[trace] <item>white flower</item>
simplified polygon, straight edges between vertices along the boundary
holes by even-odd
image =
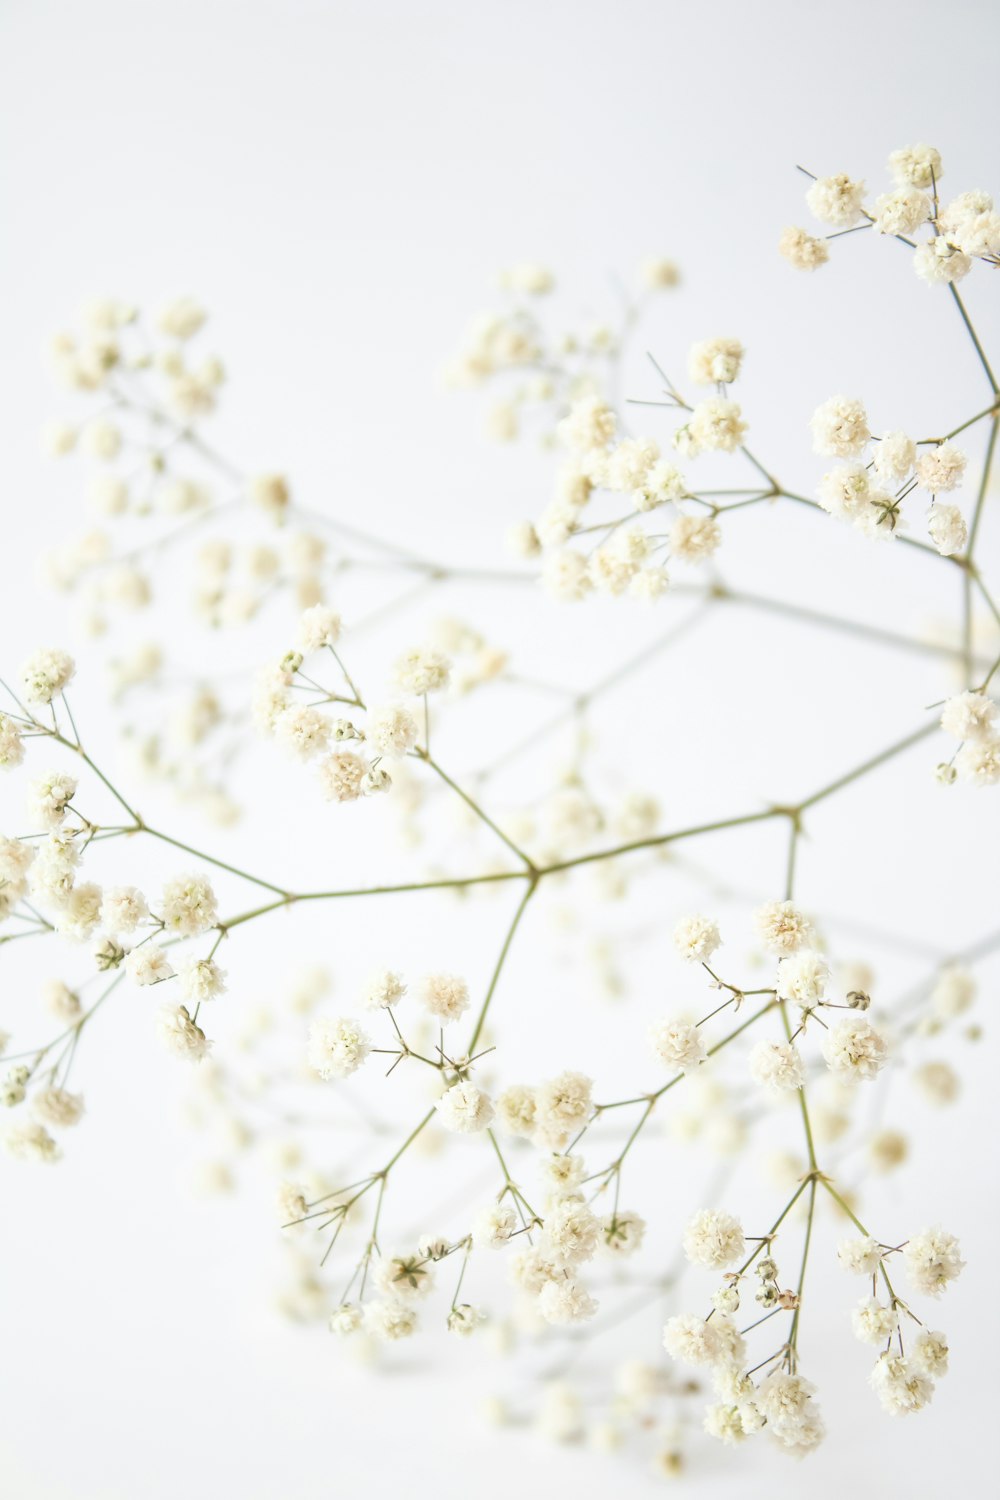
[[[65,818],[68,806],[77,791],[77,781],[72,777],[60,772],[50,772],[28,785],[28,803],[29,815],[35,823],[47,829],[56,828]]]
[[[479,1327],[488,1321],[487,1315],[484,1311],[469,1304],[465,1303],[453,1306],[447,1316],[447,1330],[462,1337],[468,1337]]]
[[[745,1248],[745,1240],[741,1224],[734,1216],[721,1211],[708,1209],[700,1211],[689,1222],[683,1235],[683,1248],[688,1260],[695,1264],[717,1268],[731,1264],[743,1255]]]
[[[58,1159],[61,1153],[57,1143],[41,1123],[29,1118],[22,1121],[8,1128],[4,1135],[4,1144],[9,1154],[17,1160],[50,1163]]]
[[[771,901],[756,910],[753,919],[756,930],[768,951],[781,957],[794,955],[812,937],[812,923],[791,901]]]
[[[592,1111],[592,1080],[577,1072],[565,1071],[552,1080],[543,1083],[535,1092],[534,1133],[544,1145],[561,1150],[590,1118]]]
[[[190,958],[182,964],[180,972],[180,989],[184,999],[199,1004],[213,999],[225,992],[225,974],[211,958]]]
[[[884,1065],[888,1056],[888,1044],[863,1016],[851,1016],[840,1021],[825,1033],[823,1043],[823,1054],[831,1071],[866,1080],[872,1080]]]
[[[309,1030],[307,1052],[309,1065],[321,1079],[346,1078],[357,1070],[371,1051],[371,1042],[357,1023],[349,1018],[330,1019],[322,1018],[313,1023]]]
[[[207,1056],[212,1045],[202,1030],[193,1020],[185,1006],[163,1006],[160,1010],[157,1020],[157,1036],[162,1046],[178,1058],[198,1062]]]
[[[718,1319],[714,1317],[710,1323],[697,1315],[683,1314],[670,1318],[663,1329],[663,1346],[673,1359],[692,1365],[711,1365],[721,1358],[723,1352]]]
[[[0,713],[0,768],[12,769],[21,764],[24,757],[24,746],[20,728],[8,715]]]
[[[931,493],[949,492],[961,484],[967,464],[967,456],[952,443],[945,442],[925,452],[916,462],[915,471],[918,486]]]
[[[27,700],[34,703],[48,703],[69,684],[75,674],[75,662],[69,654],[57,649],[42,649],[35,652],[22,666],[20,676]]]
[[[581,1322],[590,1318],[598,1311],[598,1304],[582,1285],[571,1279],[562,1279],[548,1281],[538,1294],[537,1305],[539,1312],[547,1323],[559,1325]]]
[[[620,1257],[629,1257],[640,1248],[646,1232],[646,1222],[640,1215],[631,1211],[617,1211],[602,1219],[600,1225],[602,1247],[611,1254]]]
[[[548,554],[544,560],[542,570],[542,582],[547,592],[557,599],[567,602],[577,602],[585,597],[592,587],[592,581],[588,569],[588,560],[581,554],[566,547]]]
[[[947,284],[963,279],[971,267],[971,260],[967,255],[956,249],[941,235],[919,245],[914,255],[914,268],[917,274],[929,284]]]
[[[381,1256],[376,1265],[374,1280],[376,1287],[387,1296],[407,1302],[426,1296],[432,1288],[434,1279],[433,1272],[426,1263],[427,1256],[415,1255]]]
[[[189,875],[173,879],[166,884],[163,891],[160,914],[167,930],[182,936],[194,936],[206,931],[215,924],[217,916],[217,901],[210,882],[203,876]]]
[[[100,916],[100,924],[103,930],[115,936],[134,932],[141,922],[145,921],[149,914],[146,899],[139,890],[131,886],[106,888],[103,893]]]
[[[379,754],[397,757],[405,755],[417,743],[418,727],[416,718],[409,709],[401,705],[389,705],[370,711],[367,723],[367,736],[370,743]]]
[[[671,1071],[684,1072],[691,1071],[707,1059],[707,1048],[702,1031],[694,1024],[679,1020],[668,1019],[654,1024],[650,1030],[650,1041],[655,1054]]]
[[[272,727],[276,738],[288,751],[303,760],[307,760],[327,748],[331,732],[331,724],[327,716],[314,706],[297,704],[277,713]]]
[[[778,998],[796,1003],[804,1009],[818,1004],[825,996],[830,974],[828,963],[820,953],[810,950],[805,950],[779,961],[776,985]]]
[[[779,1096],[786,1092],[801,1088],[805,1081],[805,1071],[801,1056],[793,1044],[762,1041],[756,1044],[750,1052],[749,1061],[751,1076],[772,1095]]]
[[[52,1085],[38,1091],[32,1096],[31,1107],[33,1112],[44,1124],[58,1128],[66,1128],[77,1124],[84,1114],[84,1101],[81,1095],[71,1093],[65,1089]]]
[[[955,758],[955,769],[961,779],[978,786],[991,786],[1000,783],[1000,738],[987,740],[977,740],[966,743]]]
[[[721,543],[722,533],[718,522],[709,516],[693,516],[684,514],[677,517],[670,528],[668,539],[671,556],[685,562],[698,563],[712,556]]]
[[[439,652],[426,648],[416,648],[406,653],[396,664],[396,679],[404,690],[418,696],[445,688],[450,678],[451,665],[447,658]]]
[[[859,400],[839,395],[831,398],[817,407],[810,421],[814,449],[819,455],[846,458],[858,457],[871,439],[865,408]]]
[[[886,483],[902,481],[910,474],[916,460],[916,444],[903,431],[891,431],[884,434],[882,438],[875,444],[873,452],[873,465],[879,478]]]
[[[498,1097],[496,1106],[497,1120],[501,1128],[509,1134],[529,1139],[534,1135],[536,1124],[536,1107],[535,1090],[525,1085],[515,1085],[503,1091]]]
[[[959,508],[953,505],[938,504],[932,506],[928,523],[928,531],[935,548],[941,555],[952,556],[963,553],[968,539],[968,531],[966,523]]]
[[[348,1303],[341,1303],[330,1315],[328,1326],[331,1332],[343,1336],[347,1336],[356,1332],[361,1328],[364,1317],[362,1310],[356,1304]]]
[[[175,972],[165,951],[156,944],[147,943],[134,949],[125,957],[125,968],[129,977],[136,985],[145,986],[155,984],[174,977]]]
[[[341,751],[329,755],[320,763],[319,770],[321,790],[328,801],[348,801],[357,800],[363,794],[365,778],[369,768],[364,759],[353,751]]]
[[[865,189],[864,181],[854,181],[845,174],[841,173],[832,176],[816,179],[806,193],[807,206],[816,218],[835,228],[847,228],[857,223],[862,216],[862,205]]]
[[[467,1009],[470,1002],[469,990],[465,980],[457,975],[438,973],[427,976],[420,981],[419,997],[424,1007],[430,1014],[446,1023],[458,1020]]]
[[[440,1124],[446,1129],[455,1133],[471,1133],[485,1130],[493,1119],[494,1107],[488,1095],[470,1082],[464,1081],[456,1084],[445,1091],[436,1104]]]
[[[694,383],[705,384],[732,383],[738,377],[745,351],[741,343],[734,338],[719,337],[693,344],[689,357],[689,373]]]
[[[854,1335],[859,1341],[875,1345],[884,1344],[895,1334],[898,1324],[898,1316],[893,1308],[879,1303],[876,1298],[870,1297],[862,1300],[852,1312],[851,1316]]]
[[[392,1008],[405,995],[407,987],[401,976],[393,971],[384,968],[370,977],[361,1000],[366,1009],[372,1010]]]
[[[340,638],[342,626],[340,615],[327,605],[319,603],[304,611],[300,618],[296,634],[296,642],[298,649],[304,653],[317,651],[325,647],[335,647]]]
[[[571,1266],[591,1259],[598,1246],[600,1235],[600,1223],[586,1203],[576,1195],[557,1199],[545,1217],[542,1252],[552,1263],[561,1267]]]
[[[474,1246],[478,1248],[486,1247],[498,1248],[506,1244],[517,1228],[517,1217],[514,1210],[509,1204],[496,1203],[481,1211],[473,1220],[471,1232]]]
[[[976,994],[976,981],[969,970],[957,964],[951,964],[942,969],[931,992],[930,1002],[937,1017],[943,1020],[953,1019],[966,1012],[972,1004]]]
[[[829,258],[829,249],[825,241],[811,235],[806,231],[796,226],[788,226],[782,232],[778,246],[779,252],[794,268],[802,270],[814,270],[825,264]]]
[[[870,1382],[885,1410],[892,1415],[901,1415],[922,1409],[931,1400],[934,1388],[933,1382],[904,1357],[885,1352],[878,1359],[870,1377]]]
[[[735,402],[722,398],[712,398],[695,406],[687,424],[689,433],[696,450],[734,452],[742,444],[748,425],[742,419],[741,407]]]
[[[910,187],[901,187],[888,194],[882,195],[876,200],[873,217],[875,230],[881,234],[910,237],[928,218],[930,213],[930,201],[925,193]]]
[[[704,962],[710,958],[722,943],[717,924],[707,917],[698,914],[694,914],[682,918],[674,927],[672,937],[675,949],[682,958],[690,962]]]
[[[893,151],[888,160],[889,169],[896,183],[919,188],[930,188],[940,181],[943,173],[940,154],[936,149],[923,143]]]
[[[982,691],[966,691],[947,700],[943,708],[940,721],[942,729],[961,741],[988,741],[995,737],[998,726],[997,722],[1000,705]]]
[[[903,1251],[905,1266],[910,1283],[916,1291],[938,1297],[950,1281],[958,1277],[965,1263],[961,1260],[959,1241],[954,1237],[936,1226],[910,1238]]]
[[[290,501],[290,490],[286,478],[278,473],[269,472],[256,475],[249,481],[249,492],[251,501],[277,524],[283,523]]]
[[[617,423],[615,415],[599,397],[590,395],[583,397],[574,402],[567,417],[558,424],[557,433],[561,441],[569,448],[584,452],[605,447],[613,438]]]
[[[882,1258],[882,1247],[869,1235],[844,1239],[839,1244],[837,1250],[838,1260],[843,1268],[853,1274],[872,1276],[879,1268]]]
[[[949,1348],[945,1334],[923,1328],[910,1345],[910,1362],[919,1372],[934,1378],[940,1378],[948,1372]]]
[[[366,1303],[364,1311],[364,1327],[380,1341],[390,1342],[411,1336],[418,1328],[418,1316],[414,1307],[394,1300],[377,1300]]]
[[[205,309],[190,296],[183,296],[173,300],[161,308],[156,316],[156,324],[160,331],[176,339],[185,340],[197,333],[205,323],[207,316]]]

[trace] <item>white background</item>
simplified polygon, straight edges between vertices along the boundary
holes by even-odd
[[[38,350],[86,296],[105,292],[149,302],[190,289],[213,309],[212,339],[234,376],[218,438],[248,466],[286,466],[307,503],[454,559],[495,563],[503,526],[543,503],[546,466],[530,453],[491,450],[478,435],[479,403],[440,391],[437,373],[501,265],[538,258],[561,272],[566,317],[614,313],[615,283],[651,251],[680,260],[686,287],[652,309],[643,342],[677,369],[692,338],[734,331],[752,350],[742,395],[757,447],[800,490],[816,482],[806,424],[814,405],[840,388],[866,396],[875,426],[935,431],[985,405],[982,377],[947,298],[916,282],[899,247],[848,238],[821,277],[795,277],[773,252],[782,225],[806,220],[795,163],[880,179],[889,149],[927,138],[943,152],[949,190],[994,186],[996,23],[987,4],[865,6],[600,4],[8,3],[2,7],[4,345],[0,365],[5,434],[4,658],[69,631],[65,608],[34,589],[26,563],[68,523],[77,495],[37,458],[37,429],[55,406]],[[480,1392],[503,1380],[476,1352],[477,1385],[451,1348],[444,1371],[380,1382],[341,1360],[325,1334],[286,1327],[269,1309],[266,1190],[246,1209],[193,1203],[174,1075],[129,1013],[93,1043],[86,1126],[67,1161],[45,1178],[3,1169],[0,1310],[3,1492],[22,1500],[172,1500],[177,1495],[307,1500],[332,1493],[543,1496],[555,1485],[652,1487],[644,1472],[479,1426]],[[641,736],[623,722],[618,751],[631,779],[656,786],[676,823],[808,791],[915,726],[949,681],[921,659],[861,650],[840,638],[721,618],[649,686]],[[985,1052],[966,1051],[963,1112],[903,1115],[923,1156],[880,1199],[902,1234],[934,1217],[960,1232],[970,1267],[937,1320],[952,1336],[955,1366],[928,1413],[903,1423],[883,1417],[863,1382],[867,1360],[845,1328],[851,1288],[832,1275],[806,1344],[832,1434],[803,1471],[759,1443],[735,1455],[700,1445],[692,1469],[704,1495],[759,1493],[882,1494],[889,1483],[931,1495],[979,1455],[995,1406],[995,1220],[985,1158],[996,1120]],[[995,923],[997,875],[989,797],[942,802],[929,778],[933,743],[852,795],[849,819],[831,807],[816,817],[802,865],[808,903],[947,954]],[[866,548],[821,519],[780,513],[734,527],[727,578],[914,632],[955,614],[958,588],[942,569],[895,549]],[[552,643],[543,675],[585,682],[656,629],[623,606],[593,606],[587,625],[537,604]],[[259,869],[289,860],[280,822],[293,801],[277,790],[273,818],[261,817],[232,844]],[[739,843],[718,870],[737,886],[771,886],[781,857],[765,840]],[[527,628],[498,599],[465,595],[461,603],[542,674]],[[287,958],[274,936],[257,940],[262,988],[277,980]],[[966,283],[977,323],[996,330],[987,272]],[[535,954],[512,967],[512,994],[552,972]],[[398,944],[419,947],[417,918],[398,911]],[[649,393],[639,350],[629,369],[630,390]],[[197,648],[178,624],[169,645],[178,660]],[[580,1021],[592,1047],[604,1023],[597,1013]],[[877,816],[886,830],[873,850],[864,829]],[[670,1178],[685,1208],[696,1186]],[[338,950],[350,931],[318,929]]]

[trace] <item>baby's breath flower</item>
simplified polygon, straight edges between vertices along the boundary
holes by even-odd
[[[893,151],[888,160],[889,169],[896,183],[919,188],[931,188],[942,179],[943,169],[939,152],[934,148],[924,144],[918,144]]]
[[[530,1139],[535,1133],[537,1112],[535,1090],[525,1085],[515,1085],[501,1092],[496,1103],[497,1122],[502,1130],[509,1134]]]
[[[965,1264],[961,1259],[959,1241],[936,1225],[910,1238],[904,1248],[903,1256],[908,1278],[915,1291],[932,1296],[939,1296],[951,1281],[956,1280]]]
[[[864,406],[858,399],[837,395],[817,407],[810,421],[814,450],[824,456],[851,458],[861,454],[871,438]]]
[[[162,1047],[180,1059],[197,1062],[207,1057],[212,1045],[202,1030],[192,1018],[185,1006],[162,1006],[157,1019],[157,1035]]]
[[[407,989],[406,983],[398,973],[387,969],[383,969],[373,974],[366,984],[362,999],[365,1008],[370,1010],[387,1009],[395,1006],[405,994]]]
[[[393,704],[372,710],[369,715],[366,728],[368,741],[379,754],[394,757],[403,756],[416,745],[418,734],[418,723],[413,713],[405,705]]]
[[[552,1080],[539,1085],[534,1097],[534,1134],[544,1145],[562,1150],[569,1141],[590,1119],[592,1111],[592,1080],[584,1075],[573,1071],[565,1071]]]
[[[20,676],[27,700],[34,703],[49,703],[56,695],[64,690],[75,674],[75,662],[69,654],[57,649],[42,649],[35,652],[22,666]]]
[[[477,1248],[487,1247],[498,1248],[506,1244],[518,1226],[517,1214],[509,1204],[497,1203],[483,1210],[473,1219],[472,1230],[473,1245]]]
[[[744,1255],[745,1241],[742,1227],[736,1217],[721,1211],[708,1209],[700,1211],[689,1222],[684,1232],[683,1247],[688,1260],[695,1264],[718,1268],[732,1263]]]
[[[882,1247],[870,1236],[845,1238],[838,1244],[837,1253],[838,1260],[843,1268],[853,1274],[872,1276],[879,1268],[882,1258]]]
[[[810,950],[804,950],[779,961],[776,985],[779,999],[791,1001],[805,1008],[817,1005],[825,996],[830,974],[828,963],[820,953]]]
[[[654,1054],[672,1072],[690,1072],[707,1059],[707,1048],[703,1033],[695,1024],[676,1019],[668,1019],[654,1024],[650,1031],[650,1040]]]
[[[913,263],[917,275],[931,285],[952,283],[964,278],[972,267],[970,258],[952,245],[941,235],[919,245],[914,254]]]
[[[699,914],[693,914],[681,918],[674,927],[672,937],[675,949],[682,958],[689,962],[704,962],[711,958],[721,944],[721,938],[717,924],[709,918]]]
[[[204,876],[188,875],[175,878],[165,885],[161,899],[160,914],[167,930],[181,936],[195,936],[206,931],[215,924],[217,915],[217,902],[211,884]]]
[[[324,795],[328,801],[353,801],[362,796],[364,789],[364,780],[369,767],[362,757],[353,751],[338,751],[324,758],[319,766],[320,782]]]
[[[981,691],[966,691],[947,700],[941,714],[941,728],[959,740],[987,741],[993,739],[997,732],[1000,704]]]
[[[772,901],[758,908],[754,914],[754,924],[757,932],[768,951],[780,957],[788,957],[799,951],[812,936],[812,923],[791,901]]]
[[[782,231],[778,246],[779,252],[794,268],[802,270],[814,270],[825,264],[829,258],[829,249],[825,241],[811,235],[803,229],[790,225]]]
[[[449,1088],[436,1102],[439,1122],[446,1130],[455,1133],[472,1133],[485,1130],[493,1120],[494,1106],[488,1095],[469,1081],[462,1081]]]
[[[307,1057],[310,1066],[321,1079],[346,1078],[359,1068],[371,1050],[371,1043],[362,1029],[350,1018],[316,1020],[309,1029]]]
[[[212,958],[191,958],[182,964],[180,971],[180,990],[184,999],[199,1004],[216,998],[226,991],[225,974]]]
[[[419,988],[419,997],[425,1009],[432,1015],[445,1023],[458,1020],[469,1006],[470,996],[466,981],[459,976],[445,973],[436,973],[422,978]]]
[[[296,633],[296,644],[303,653],[318,651],[326,647],[335,647],[340,638],[342,627],[341,617],[336,611],[324,604],[316,604],[304,612],[300,618]]]
[[[418,1317],[415,1308],[393,1299],[368,1301],[364,1308],[364,1327],[381,1342],[392,1342],[412,1336],[418,1329]]]
[[[816,179],[806,193],[806,204],[815,217],[828,225],[839,229],[851,227],[862,217],[862,203],[865,191],[865,182],[853,181],[847,174],[842,173],[831,176]]]
[[[852,1077],[869,1080],[874,1078],[888,1059],[888,1046],[885,1040],[863,1016],[852,1016],[839,1021],[824,1034],[823,1053],[829,1067],[833,1072],[846,1074]]]
[[[964,517],[957,506],[944,504],[932,506],[928,523],[928,532],[937,551],[943,556],[954,556],[964,551],[968,540],[968,530]]]
[[[945,442],[925,452],[916,462],[915,471],[918,487],[932,493],[946,492],[957,488],[962,482],[967,462],[966,455],[952,443]]]
[[[4,1144],[9,1154],[17,1160],[50,1163],[56,1161],[61,1154],[60,1147],[40,1121],[29,1118],[9,1127],[4,1134]]]
[[[902,1415],[922,1409],[932,1398],[934,1387],[932,1381],[903,1356],[884,1352],[878,1359],[870,1377],[870,1382],[885,1410],[892,1415]]]
[[[415,648],[406,653],[396,664],[396,680],[405,691],[418,696],[434,691],[439,691],[448,685],[451,668],[449,660],[439,652],[429,648]]]
[[[32,1098],[31,1105],[33,1113],[46,1125],[58,1128],[68,1128],[78,1123],[84,1114],[84,1104],[83,1097],[56,1086],[52,1085],[37,1091]]]
[[[142,986],[156,984],[174,977],[175,972],[164,949],[153,943],[145,943],[128,953],[125,960],[126,972],[133,983]]]
[[[538,1311],[547,1323],[561,1325],[582,1322],[594,1316],[598,1309],[598,1303],[581,1284],[570,1277],[548,1281],[539,1292],[537,1300]]]
[[[107,932],[113,935],[131,934],[143,922],[148,919],[149,913],[146,899],[138,889],[132,886],[108,887],[103,891],[99,925]]]
[[[779,1097],[784,1093],[802,1088],[805,1081],[805,1070],[801,1056],[793,1044],[763,1041],[755,1045],[750,1053],[749,1061],[751,1076],[773,1096]]]

